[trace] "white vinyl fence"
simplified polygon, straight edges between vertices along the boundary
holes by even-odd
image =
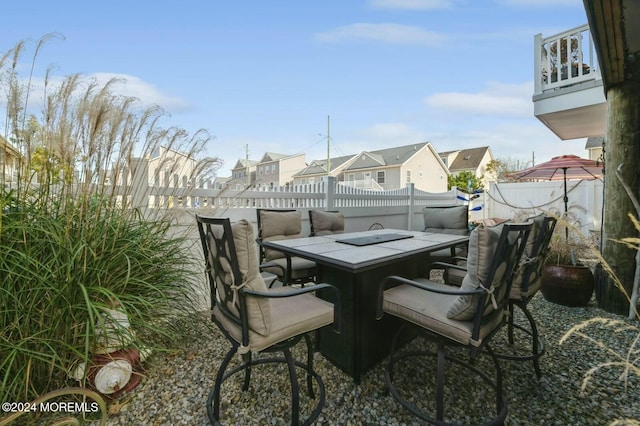
[[[559,216],[564,215],[564,181],[543,181],[540,182],[491,183],[488,193],[484,194],[485,213],[489,217],[509,218],[524,217],[542,212],[549,212]],[[568,180],[567,185],[567,217],[569,222],[578,228],[583,235],[596,234],[601,232],[603,199],[603,182],[599,180]]]

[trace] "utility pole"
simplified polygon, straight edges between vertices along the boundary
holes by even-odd
[[[331,169],[330,158],[330,116],[327,116],[327,176],[331,175],[330,174]]]
[[[247,188],[250,184],[250,180],[249,165],[249,151],[248,144],[246,144],[245,147],[245,170],[246,180]]]

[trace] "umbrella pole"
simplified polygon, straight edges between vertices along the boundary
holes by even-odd
[[[564,213],[564,217],[566,222],[565,225],[565,240],[568,241],[568,207],[567,186],[567,176],[566,178],[567,171],[567,167],[563,168],[564,186],[564,198],[563,198],[565,210]]]

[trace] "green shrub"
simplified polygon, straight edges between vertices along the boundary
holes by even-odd
[[[115,331],[132,339],[131,346],[171,344],[176,333],[169,318],[179,314],[191,315],[198,304],[193,300],[195,284],[200,273],[186,239],[173,229],[168,207],[151,209],[144,205],[133,208],[131,202],[137,195],[133,186],[123,187],[118,184],[130,179],[126,171],[137,158],[147,157],[161,147],[185,153],[192,158],[198,157],[211,138],[205,130],[191,135],[183,129],[158,127],[164,112],[157,107],[143,108],[137,100],[112,94],[115,79],[104,84],[72,74],[57,86],[47,81],[42,118],[35,117],[27,108],[31,77],[22,79],[17,72],[25,43],[20,43],[0,59],[0,85],[7,96],[5,139],[21,153],[16,178],[8,179],[3,161],[0,171],[0,280],[0,401],[30,401],[47,392],[69,385],[69,372],[81,361],[88,361],[99,343],[97,330],[109,309],[116,307],[126,312],[131,326],[131,337],[125,329]],[[191,173],[201,178],[219,164],[217,159],[202,158]],[[173,170],[181,166],[170,161],[162,169]],[[38,43],[35,55],[48,35]]]

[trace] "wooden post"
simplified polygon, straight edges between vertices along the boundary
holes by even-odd
[[[623,238],[638,237],[638,233],[628,215],[635,212],[631,199],[627,195],[619,179],[616,178],[615,170],[622,164],[620,177],[637,195],[640,190],[640,119],[640,67],[636,63],[635,70],[629,70],[629,77],[624,82],[613,85],[607,91],[608,112],[605,157],[606,174],[604,181],[604,209],[602,243],[603,257],[607,261],[622,284],[627,294],[631,294],[635,271],[635,257],[636,251],[619,242]],[[614,286],[613,280],[601,272],[597,278],[596,291],[599,306],[610,312],[624,314],[628,312],[629,302],[620,290]]]

